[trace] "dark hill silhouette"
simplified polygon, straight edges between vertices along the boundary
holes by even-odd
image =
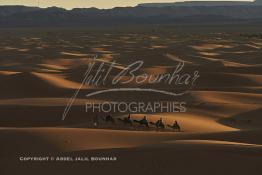
[[[254,20],[258,21],[262,20],[262,6],[258,5],[257,6],[243,5],[238,5],[234,6],[198,6],[194,7],[188,6],[156,7],[128,7],[108,9],[104,9],[88,8],[84,9],[78,8],[70,10],[54,7],[46,8],[42,8],[18,6],[0,6],[0,27],[13,27],[48,26],[46,27],[55,26],[97,26],[104,25],[127,24],[144,24],[151,23],[158,24],[189,23],[193,23],[210,22],[214,23],[218,22]]]
[[[254,4],[258,5],[262,5],[262,0],[255,0],[254,3]]]
[[[40,8],[34,7],[18,6],[0,6],[0,16],[2,17],[11,15],[17,13],[30,12],[40,10]]]
[[[166,3],[146,3],[138,4],[138,6],[145,7],[156,7],[179,6],[193,6],[191,7],[200,6],[231,6],[248,5],[253,5],[253,2],[247,1],[184,1],[186,2],[182,2]]]

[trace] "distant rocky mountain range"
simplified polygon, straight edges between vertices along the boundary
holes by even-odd
[[[138,4],[138,6],[143,7],[168,7],[177,6],[175,7],[182,6],[189,6],[193,7],[200,6],[236,6],[240,6],[254,5],[254,6],[262,4],[262,0],[258,0],[254,1],[190,1],[167,3],[146,3]]]
[[[186,2],[182,2],[166,3],[146,3],[138,4],[138,6],[143,7],[164,7],[177,6],[175,7],[182,6],[190,6],[194,7],[199,6],[231,6],[248,5],[255,5],[255,3],[248,1],[184,1]]]
[[[12,27],[49,26],[94,26],[124,24],[143,24],[152,23],[157,24],[188,23],[212,22],[214,23],[224,21],[241,21],[262,20],[262,5],[259,5],[261,0],[254,3],[244,2],[236,2],[235,4],[231,2],[227,4],[217,2],[211,3],[207,2],[208,5],[202,5],[196,2],[197,5],[188,5],[193,2],[188,2],[183,5],[163,6],[154,7],[141,4],[135,7],[119,7],[111,9],[82,8],[77,8],[70,10],[55,7],[45,8],[18,6],[0,6],[0,27]]]

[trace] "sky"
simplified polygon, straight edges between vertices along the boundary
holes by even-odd
[[[88,7],[104,8],[122,7],[129,6],[135,6],[140,3],[159,2],[174,2],[174,0],[5,0],[0,0],[0,5],[17,5],[34,6],[38,6],[38,1],[39,1],[39,6],[42,7],[49,7],[53,6],[62,7],[67,9],[78,8],[90,8]],[[184,0],[180,0],[178,1],[182,1]]]

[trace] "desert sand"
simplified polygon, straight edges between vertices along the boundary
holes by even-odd
[[[168,175],[172,174],[231,175],[262,174],[262,93],[262,68],[261,56],[262,39],[240,33],[215,32],[191,34],[184,32],[177,32],[170,29],[160,28],[153,30],[147,28],[132,31],[128,30],[119,32],[112,30],[98,31],[94,30],[50,29],[35,31],[29,29],[13,30],[1,29],[0,42],[0,170],[2,175],[23,174],[57,174],[155,174]],[[186,94],[180,97],[176,98],[161,94],[113,92],[85,98],[85,95],[98,89],[113,88],[109,85],[103,86],[84,85],[79,91],[65,120],[61,121],[62,115],[71,97],[80,86],[87,67],[95,55],[98,55],[97,62],[109,65],[116,60],[110,79],[116,76],[117,72],[133,62],[139,60],[144,60],[144,65],[140,72],[150,74],[162,74],[172,71],[179,62],[184,62],[186,71],[192,72],[197,69],[200,73],[200,77],[195,86]],[[185,101],[187,109],[186,113],[137,113],[131,114],[133,120],[140,120],[145,114],[150,122],[156,122],[161,116],[166,125],[172,125],[174,121],[178,121],[182,132],[174,132],[171,128],[160,131],[151,125],[150,129],[136,125],[129,127],[118,121],[114,124],[103,123],[96,129],[92,124],[92,118],[96,115],[103,117],[108,114],[85,112],[85,102],[91,102],[124,101]],[[114,162],[19,162],[19,156],[56,156],[115,156],[118,160]],[[165,83],[159,83],[153,88],[170,89]],[[126,117],[129,113],[117,113],[112,116],[118,118]],[[136,87],[135,81],[127,85],[122,87]],[[145,82],[138,87],[149,87],[149,83]]]

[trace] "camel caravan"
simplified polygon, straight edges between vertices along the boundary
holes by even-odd
[[[145,116],[140,120],[132,119],[130,113],[127,117],[121,118],[115,118],[110,115],[108,115],[105,117],[101,117],[95,116],[93,119],[93,127],[96,127],[103,126],[103,123],[110,124],[111,126],[115,126],[121,123],[126,127],[132,127],[134,130],[136,126],[141,128],[141,127],[145,129],[154,128],[158,131],[172,130],[173,131],[177,132],[181,132],[181,128],[176,119],[172,125],[166,124],[164,123],[162,118],[161,118],[155,122],[152,122],[148,121],[147,117]],[[102,120],[102,123],[101,122]]]

